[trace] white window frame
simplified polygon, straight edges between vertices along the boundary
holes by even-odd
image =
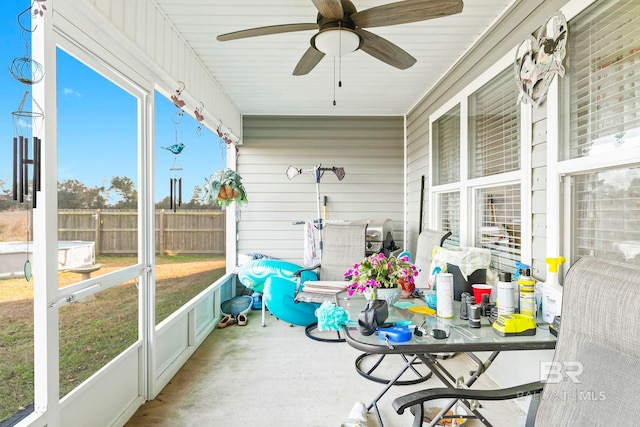
[[[587,173],[610,168],[640,165],[640,154],[637,149],[622,149],[597,155],[564,160],[560,160],[560,140],[568,138],[567,134],[561,134],[562,130],[560,123],[562,108],[560,96],[560,83],[556,77],[549,88],[547,99],[547,125],[548,139],[547,162],[547,253],[552,257],[573,253],[572,241],[571,237],[572,231],[573,209],[571,197],[571,175]],[[597,1],[573,0],[561,9],[568,22]],[[551,239],[553,235],[562,236],[558,239]],[[568,132],[568,128],[563,131]]]
[[[479,89],[506,69],[512,68],[517,48],[513,48],[478,77],[429,116],[429,150],[431,157],[429,161],[429,174],[430,178],[429,193],[429,223],[431,227],[437,227],[441,220],[439,194],[455,191],[460,191],[460,247],[473,246],[475,238],[475,189],[477,188],[520,183],[522,196],[521,215],[522,219],[521,228],[522,238],[521,257],[522,261],[531,264],[531,197],[523,197],[531,194],[531,144],[532,108],[527,105],[521,105],[521,140],[523,144],[520,159],[521,170],[508,172],[476,178],[469,178],[469,138],[468,125],[469,97]],[[460,105],[460,178],[459,182],[440,185],[434,185],[433,156],[434,151],[433,124],[456,105]],[[522,171],[528,171],[523,176]]]

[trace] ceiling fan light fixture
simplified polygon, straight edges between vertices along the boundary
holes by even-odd
[[[315,48],[326,55],[337,56],[342,56],[352,52],[358,49],[361,41],[359,36],[352,30],[345,28],[333,29],[322,31],[315,35],[312,40],[312,43]]]

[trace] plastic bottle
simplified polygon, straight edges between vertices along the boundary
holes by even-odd
[[[454,315],[453,307],[454,295],[453,274],[449,273],[440,273],[435,276],[437,304],[436,312],[438,317],[447,318],[452,318]]]
[[[252,305],[251,309],[254,310],[261,310],[262,306],[262,293],[261,293],[254,291],[251,296],[252,298]]]
[[[498,276],[497,289],[497,300],[498,314],[510,314],[515,312],[514,301],[514,296],[513,285],[511,281],[511,274],[508,272],[500,272]]]
[[[515,261],[515,268],[516,266],[515,272],[512,276],[512,281],[516,281],[516,285],[513,287],[514,293],[514,303],[515,313],[520,313],[519,307],[519,303],[520,297],[519,286],[517,285],[518,279],[519,281],[520,272],[525,269],[531,269],[531,266],[525,264],[520,261]]]
[[[519,295],[519,305],[521,314],[527,315],[535,318],[536,311],[535,306],[535,281],[531,276],[531,271],[529,268],[521,269],[518,281]]]
[[[543,283],[537,282],[536,281],[534,291],[534,307],[535,313],[534,317],[536,321],[542,320],[542,287]]]
[[[542,320],[547,323],[553,323],[554,317],[560,315],[561,311],[563,290],[558,281],[558,266],[565,262],[565,258],[561,256],[556,258],[546,258],[545,260],[548,266],[547,280],[542,285]]]

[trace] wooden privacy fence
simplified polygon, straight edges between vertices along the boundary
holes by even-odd
[[[210,210],[180,210],[176,212],[169,210],[156,210],[155,216],[156,244],[156,253],[173,255],[182,254],[205,254],[224,255],[226,246],[225,239],[225,212]],[[133,210],[58,210],[58,240],[78,240],[95,242],[95,255],[133,255],[138,253],[137,211]]]

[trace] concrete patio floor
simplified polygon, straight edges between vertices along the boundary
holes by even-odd
[[[154,401],[146,402],[127,423],[127,427],[174,427],[209,426],[232,427],[258,426],[265,427],[339,427],[346,420],[354,404],[359,401],[369,404],[384,386],[361,377],[354,368],[354,360],[361,353],[345,343],[325,343],[312,340],[305,336],[304,328],[291,326],[267,314],[266,327],[260,327],[260,311],[253,311],[248,314],[249,323],[245,326],[235,325],[213,331],[191,358]],[[385,427],[411,426],[412,416],[407,410],[401,417],[391,407],[392,400],[396,397],[418,389],[439,386],[439,381],[432,378],[422,384],[392,387],[381,399],[378,404]],[[482,411],[496,427],[521,425],[524,414],[514,402],[484,402]],[[474,365],[466,355],[459,354],[442,362],[455,374],[467,376]],[[391,372],[401,366],[401,356],[388,356],[383,364]],[[476,387],[491,388],[496,385],[485,375],[478,380]],[[369,411],[367,427],[377,426],[375,414]],[[469,420],[465,425],[469,427],[481,425],[477,420]],[[407,379],[414,378],[413,373],[405,373]]]

